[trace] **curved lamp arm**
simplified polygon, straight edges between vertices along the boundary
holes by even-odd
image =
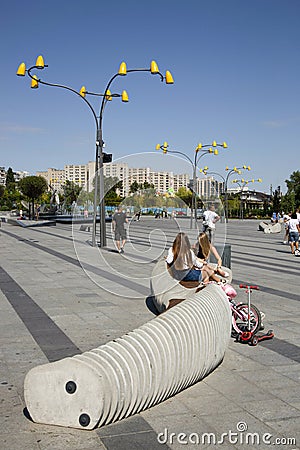
[[[98,124],[96,112],[88,100],[84,97],[78,92],[74,89],[64,85],[42,81],[41,79],[37,79],[34,75],[31,74],[31,70],[36,69],[40,69],[40,67],[36,66],[31,66],[27,71],[27,72],[29,76],[32,80],[36,80],[37,82],[38,83],[49,86],[61,88],[72,92],[77,95],[87,104],[91,111],[95,120],[96,124],[96,128],[98,128]],[[44,66],[47,67],[47,65]]]

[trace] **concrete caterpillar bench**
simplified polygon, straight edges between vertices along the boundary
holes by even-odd
[[[265,234],[276,233],[280,233],[281,231],[281,223],[277,223],[273,224],[272,223],[260,222],[259,226],[259,230],[264,232]]]
[[[34,422],[84,429],[88,430],[114,422],[144,410],[165,400],[205,377],[222,362],[231,334],[231,313],[226,295],[218,285],[211,284],[198,292],[184,288],[184,292],[189,291],[191,295],[186,296],[186,301],[160,315],[147,323],[115,340],[80,355],[36,367],[30,370],[26,376],[24,384],[25,401],[29,414]],[[160,261],[156,266],[152,278],[152,287],[159,287],[161,282],[157,283],[156,272],[162,265]],[[156,296],[161,294],[156,290]]]

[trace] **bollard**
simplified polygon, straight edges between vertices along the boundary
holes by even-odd
[[[217,251],[222,259],[222,265],[230,269],[231,269],[231,244],[227,243],[223,244],[218,244],[214,243],[214,245]],[[215,256],[211,253],[209,258],[209,262],[214,263],[212,264],[217,263]]]
[[[211,284],[178,305],[138,328],[117,339],[90,351],[31,369],[26,376],[24,384],[24,393],[26,406],[33,422],[77,428],[88,430],[114,422],[144,410],[163,401],[205,377],[221,363],[230,338],[231,330],[231,315],[228,300],[220,286]]]

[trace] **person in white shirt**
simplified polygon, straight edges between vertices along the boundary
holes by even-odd
[[[171,248],[169,249],[166,261],[174,278],[181,281],[201,281],[205,284],[211,279],[216,281],[220,281],[220,278],[215,275],[214,269],[209,266],[206,261],[203,261],[198,258],[193,251],[188,237],[184,232],[179,232],[176,237]]]
[[[215,212],[215,208],[214,205],[211,205],[208,210],[205,211],[203,215],[203,231],[207,233],[210,241],[214,240],[213,239],[214,234],[216,226],[216,222],[220,220],[220,216]]]
[[[283,218],[285,229],[285,233],[283,241],[283,244],[287,244],[288,242],[289,232],[289,228],[288,224],[291,217],[291,212],[287,213],[289,214],[285,214],[284,213]]]
[[[299,221],[297,218],[297,213],[293,212],[291,216],[291,218],[288,223],[289,229],[289,242],[291,249],[291,253],[296,255],[294,256],[298,256],[300,255],[299,248],[299,238],[300,226]]]

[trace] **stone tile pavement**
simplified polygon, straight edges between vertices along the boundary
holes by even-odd
[[[300,259],[290,255],[288,246],[282,244],[283,234],[266,235],[258,230],[258,221],[230,221],[228,225],[218,224],[216,239],[231,244],[234,285],[238,291],[239,298],[246,301],[246,294],[237,287],[240,282],[258,284],[261,290],[254,293],[252,300],[266,314],[265,327],[274,329],[276,338],[253,347],[231,341],[223,363],[211,374],[203,380],[162,403],[134,416],[93,431],[87,431],[35,424],[26,417],[23,390],[24,377],[30,368],[99,346],[141,325],[154,317],[150,299],[149,277],[156,260],[162,256],[180,228],[186,231],[192,240],[196,237],[196,230],[189,230],[189,223],[182,218],[178,222],[142,218],[141,222],[132,222],[124,255],[117,254],[112,243],[110,225],[107,225],[108,248],[100,250],[89,245],[90,234],[79,230],[79,225],[58,225],[49,227],[25,228],[2,223],[0,233],[0,448],[4,450],[66,449],[99,450],[210,448],[239,449],[300,448],[299,337],[299,303],[300,299],[299,276]]]

